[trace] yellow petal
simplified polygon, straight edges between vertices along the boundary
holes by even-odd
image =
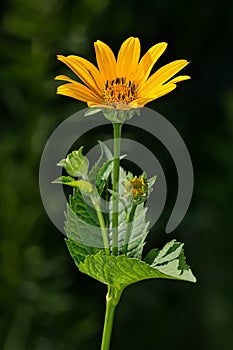
[[[87,102],[87,103],[89,107],[105,108],[108,109],[114,109],[114,106],[108,105],[104,103],[102,103],[102,104],[90,101]]]
[[[116,60],[114,55],[112,51],[109,46],[99,40],[97,40],[94,44],[96,54],[96,58],[100,73],[103,78],[104,82],[104,83],[108,80],[116,79]]]
[[[104,86],[104,82],[98,70],[93,64],[81,57],[72,55],[66,57],[61,55],[57,55],[58,59],[59,60],[66,64],[88,87],[96,93],[96,94],[101,95],[101,90]]]
[[[138,38],[130,37],[123,43],[119,51],[117,61],[117,77],[122,78],[120,77],[124,77],[130,80],[131,80],[134,73],[136,72],[140,55],[140,42]]]
[[[191,77],[186,75],[182,76],[178,76],[173,79],[169,81],[169,85],[171,83],[175,83],[186,80],[191,79]]]
[[[138,66],[138,70],[137,70],[135,79],[139,82],[145,82],[148,77],[150,73],[152,68],[156,62],[163,53],[167,47],[167,43],[163,42],[161,42],[151,47],[141,59]]]
[[[82,66],[87,70],[97,86],[98,86],[101,90],[105,82],[99,71],[96,67],[95,65],[94,65],[89,61],[81,57],[75,55],[71,55],[67,57],[71,58],[75,63],[82,65],[80,66]]]
[[[146,82],[139,85],[138,91],[139,95],[141,92],[145,93],[150,90],[154,88],[153,87],[164,84],[167,81],[174,75],[186,66],[189,62],[185,60],[178,60],[170,63],[164,66],[154,73]]]
[[[63,75],[58,75],[60,76],[57,76],[53,79],[57,80],[66,81],[76,84],[74,83],[78,83],[78,82],[72,79],[67,76]]]
[[[98,103],[100,103],[102,102],[101,98],[100,98],[93,93],[92,91],[82,84],[75,82],[75,85],[74,83],[70,83],[59,86],[57,90],[57,94],[59,94],[75,98],[76,99],[84,102],[91,101]]]
[[[132,102],[136,102],[139,106],[143,106],[147,103],[152,101],[170,92],[176,88],[176,84],[171,84],[169,83],[162,86],[152,89],[149,93],[145,94],[142,94],[142,96],[134,101]]]

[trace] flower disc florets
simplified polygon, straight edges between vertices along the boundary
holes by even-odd
[[[133,177],[131,173],[126,181],[125,179],[125,191],[124,195],[127,197],[129,197],[138,204],[146,200],[148,196],[148,186],[146,180],[145,174],[143,174],[139,177],[135,176]]]

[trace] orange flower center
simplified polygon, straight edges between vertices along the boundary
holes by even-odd
[[[136,176],[131,180],[130,181],[130,182],[133,188],[133,197],[136,198],[141,196],[145,193],[146,187],[146,186],[143,179],[141,178],[137,178]]]
[[[105,84],[105,87],[102,92],[102,96],[105,103],[109,104],[116,103],[124,103],[128,104],[137,98],[136,90],[136,86],[135,83],[130,81],[126,83],[126,78],[120,77],[122,78],[117,78],[114,80],[107,80]]]
[[[136,176],[128,182],[127,181],[125,182],[126,194],[132,194],[134,199],[138,199],[144,195],[145,194],[147,194],[147,186],[144,181],[144,178],[142,177],[139,178]]]

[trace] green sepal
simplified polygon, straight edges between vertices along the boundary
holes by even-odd
[[[152,178],[148,179],[147,180],[147,185],[149,189],[152,187],[155,182],[157,178],[157,176],[153,176]]]
[[[103,108],[97,108],[94,107],[90,108],[86,111],[84,115],[85,117],[93,115],[98,113],[102,111]]]
[[[141,109],[139,108],[135,109],[134,110],[135,112],[140,118],[141,114]]]
[[[113,123],[123,123],[123,122],[132,118],[135,112],[139,115],[140,112],[139,109],[134,108],[126,110],[114,109],[113,109],[106,108],[102,110],[104,117],[109,120]]]

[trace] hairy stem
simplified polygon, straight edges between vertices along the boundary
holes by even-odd
[[[120,162],[120,148],[121,134],[122,124],[120,123],[113,123],[114,135],[114,154],[113,175],[113,191],[114,191],[118,193],[119,172]],[[113,201],[112,226],[112,233],[113,231],[112,238],[112,251],[113,255],[118,255],[118,213],[119,201],[116,197]]]
[[[101,210],[99,203],[95,202],[95,200],[92,200],[93,203],[96,211],[99,222],[102,235],[103,243],[106,255],[110,255],[109,240],[108,234],[102,211]]]
[[[101,350],[109,350],[110,346],[112,331],[115,312],[115,309],[120,299],[123,290],[121,290],[117,289],[112,286],[108,285],[108,291],[106,297],[106,309],[103,334],[102,339],[102,341]]]

